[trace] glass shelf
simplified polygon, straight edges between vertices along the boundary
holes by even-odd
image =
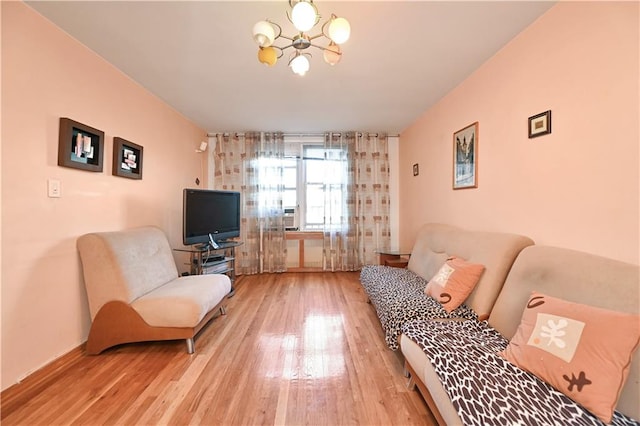
[[[411,250],[405,250],[390,248],[382,248],[378,249],[375,249],[374,252],[378,254],[394,256],[410,256],[411,254]]]

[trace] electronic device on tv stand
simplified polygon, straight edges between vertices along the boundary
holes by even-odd
[[[219,246],[214,239],[211,233],[208,234],[209,238],[209,242],[210,246],[214,249],[218,249],[220,248]]]

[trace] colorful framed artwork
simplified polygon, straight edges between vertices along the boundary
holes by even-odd
[[[528,122],[528,137],[532,138],[540,136],[551,133],[551,109],[542,113],[529,117]]]
[[[112,172],[113,175],[132,179],[142,179],[142,175],[143,147],[139,145],[121,138],[119,137],[114,137]]]
[[[453,189],[477,188],[478,151],[478,121],[453,133]]]
[[[60,119],[58,157],[58,165],[61,166],[96,172],[102,172],[103,168],[104,132],[94,128],[64,117]]]

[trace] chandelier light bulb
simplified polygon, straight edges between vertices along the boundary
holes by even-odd
[[[275,48],[271,46],[262,48],[261,46],[258,51],[258,58],[260,62],[268,66],[273,66],[277,62],[278,56],[277,52]]]
[[[261,47],[267,47],[272,45],[275,39],[275,32],[274,28],[272,24],[266,21],[259,21],[254,25],[253,30],[253,37],[257,44]]]
[[[329,36],[334,43],[339,44],[343,44],[349,39],[350,35],[350,25],[348,21],[344,18],[340,18],[336,17],[331,20],[328,30]]]
[[[294,25],[298,31],[303,32],[309,31],[316,24],[317,20],[317,13],[315,7],[311,3],[302,0],[297,3],[294,6],[291,13],[291,19]]]
[[[341,58],[341,50],[339,46],[332,41],[326,49],[324,50],[323,57],[326,63],[333,66],[339,62]]]
[[[305,55],[299,54],[292,59],[290,65],[293,72],[303,77],[309,69],[310,65],[308,59]]]

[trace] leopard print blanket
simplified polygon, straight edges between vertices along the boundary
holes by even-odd
[[[447,321],[443,322],[416,320],[402,326],[404,334],[419,345],[427,355],[448,394],[451,401],[464,425],[605,425],[600,420],[567,397],[533,375],[516,367],[496,354],[507,346],[508,341],[485,321]],[[638,422],[616,411],[611,425],[640,425]]]
[[[402,325],[409,321],[417,319],[456,318],[473,319],[477,320],[477,314],[471,309],[463,305],[449,313],[434,299],[424,293],[427,281],[410,270],[379,265],[368,265],[361,268],[360,281],[375,309],[385,334],[385,342],[389,348],[395,351],[399,348],[398,340]]]

